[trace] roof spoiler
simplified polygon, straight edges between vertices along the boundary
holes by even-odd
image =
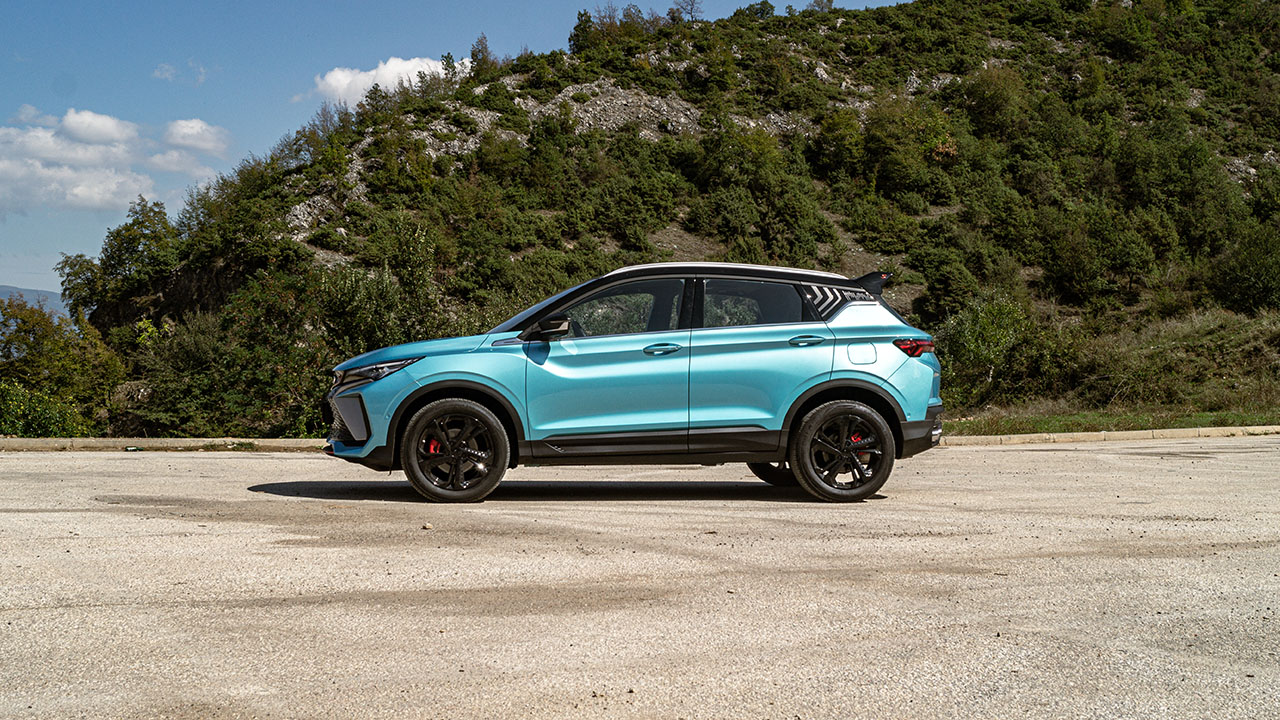
[[[869,273],[853,280],[859,285],[867,291],[877,296],[881,296],[885,284],[892,278],[893,274],[888,272],[877,272]]]

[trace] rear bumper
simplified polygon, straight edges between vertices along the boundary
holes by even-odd
[[[942,404],[928,407],[925,420],[902,423],[902,445],[898,458],[907,458],[932,448],[938,444],[942,433],[942,429],[940,416],[943,410]]]

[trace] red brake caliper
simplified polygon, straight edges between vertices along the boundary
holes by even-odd
[[[435,439],[430,439],[427,448],[429,453],[434,454],[438,453],[440,446],[439,442]]]
[[[854,444],[861,442],[863,438],[862,438],[860,433],[851,435],[850,439]],[[857,458],[860,463],[865,463],[864,457],[867,456],[867,453],[857,452],[856,455]]]

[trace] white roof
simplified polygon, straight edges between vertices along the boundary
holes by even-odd
[[[834,278],[847,281],[849,278],[840,274],[823,271],[775,266],[739,263],[705,262],[666,262],[627,266],[611,272],[605,276],[638,269],[658,268],[685,269],[696,271],[700,269],[758,270],[779,271],[808,275],[824,278]]]

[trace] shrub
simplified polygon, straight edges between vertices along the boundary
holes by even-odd
[[[970,300],[978,294],[980,287],[978,281],[953,252],[940,254],[945,259],[932,270],[923,272],[928,280],[925,292],[913,302],[913,312],[918,315],[926,326],[930,326],[949,317],[964,307]]]
[[[0,302],[0,378],[64,405],[84,418],[94,419],[105,407],[114,388],[124,377],[124,368],[120,359],[103,341],[98,331],[79,314],[73,319],[54,315],[40,305],[29,305],[18,295]]]
[[[1103,337],[1090,338],[1082,345],[1080,375],[1075,394],[1090,406],[1103,408],[1112,405],[1172,405],[1210,411],[1274,407],[1280,400],[1280,315],[1268,310],[1249,317],[1218,309],[1155,322],[1145,327]]]
[[[976,298],[944,323],[937,331],[938,354],[942,365],[942,385],[945,404],[954,409],[970,409],[993,403],[1008,403],[1061,389],[1066,386],[1078,362],[1075,339],[1060,326],[1036,318],[1021,304],[1004,295],[997,294]]]
[[[903,212],[909,215],[921,215],[928,211],[928,202],[919,194],[915,192],[908,192],[899,195],[896,200],[899,207]]]
[[[467,114],[459,111],[451,114],[448,118],[449,122],[460,130],[463,134],[473,134],[477,132],[479,128],[478,122],[474,118]]]
[[[30,390],[8,380],[0,380],[0,436],[9,435],[24,437],[76,437],[90,434],[91,428],[72,405],[37,391]]]
[[[1254,312],[1266,309],[1280,309],[1280,245],[1276,242],[1280,234],[1280,215],[1276,215],[1271,223],[1240,239],[1238,243],[1227,252],[1214,288],[1216,296],[1225,307],[1243,312]]]

